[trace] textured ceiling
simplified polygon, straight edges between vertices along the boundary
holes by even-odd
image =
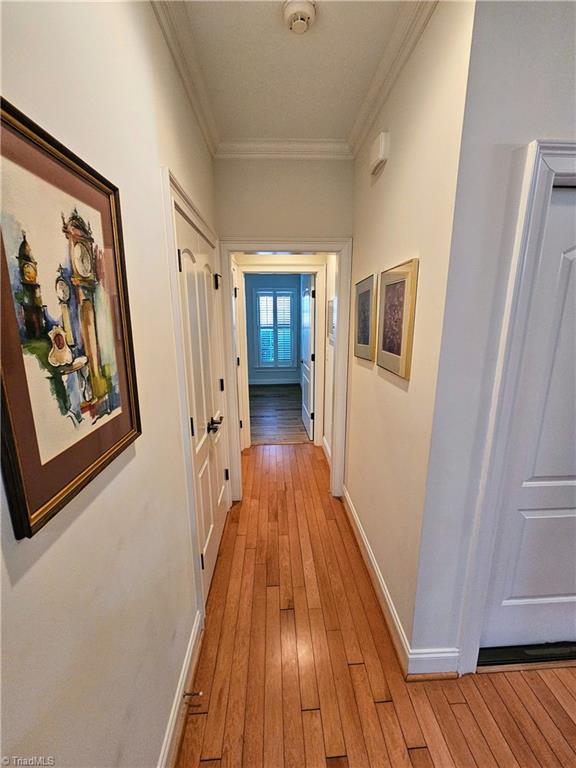
[[[191,54],[200,70],[220,139],[225,141],[255,139],[346,139],[390,38],[401,2],[347,2],[332,0],[318,0],[316,23],[302,37],[291,33],[282,20],[282,2],[256,1],[198,1],[185,3],[186,18],[190,25],[185,35],[193,48]]]

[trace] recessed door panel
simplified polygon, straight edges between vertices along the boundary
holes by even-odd
[[[569,253],[564,256],[565,267],[560,276],[565,278],[565,284],[560,286],[563,305],[559,320],[559,334],[546,397],[533,471],[535,477],[576,478],[576,367],[574,354],[576,319],[576,280],[575,253]]]
[[[214,508],[211,478],[211,469],[208,457],[201,467],[198,474],[201,505],[202,525],[204,546],[202,550],[202,554],[205,568],[211,563],[212,555],[212,551],[210,546],[214,527]]]
[[[184,265],[184,278],[187,290],[186,294],[188,313],[188,333],[191,347],[187,369],[188,374],[191,378],[193,405],[192,411],[195,415],[194,442],[195,450],[201,450],[201,445],[206,435],[205,425],[207,420],[207,409],[204,388],[204,376],[201,364],[194,361],[201,361],[202,349],[200,326],[197,320],[199,312],[197,277],[196,271],[186,268],[186,259]]]
[[[522,515],[520,543],[517,561],[514,570],[508,601],[519,600],[540,599],[547,600],[551,598],[563,600],[574,594],[574,572],[576,565],[576,513],[570,510],[561,510],[548,509],[523,511]],[[573,570],[564,566],[571,561],[575,562]]]

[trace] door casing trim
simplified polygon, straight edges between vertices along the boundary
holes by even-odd
[[[315,327],[315,348],[314,393],[314,436],[313,443],[318,446],[322,446],[322,439],[324,432],[324,400],[325,378],[326,322],[325,314],[318,311],[318,307],[326,303],[326,264],[306,265],[297,263],[298,256],[294,256],[290,263],[280,261],[275,265],[260,265],[238,264],[236,266],[241,277],[241,287],[240,298],[244,303],[244,316],[247,317],[246,308],[246,275],[255,274],[307,274],[314,275],[316,284]],[[245,391],[240,394],[244,401],[248,401],[248,364],[242,367],[242,387]],[[246,321],[240,330],[241,336],[241,348],[247,362],[248,339]]]
[[[231,270],[233,253],[265,251],[289,252],[296,255],[300,253],[323,252],[336,254],[338,262],[336,293],[338,305],[338,322],[335,343],[334,409],[330,485],[331,495],[342,496],[344,479],[348,373],[348,350],[350,319],[350,302],[352,251],[352,239],[323,237],[309,238],[285,238],[281,239],[267,238],[232,238],[222,237],[220,241],[221,264],[224,295],[224,337],[226,360],[226,378],[232,385],[227,388],[227,401],[231,427],[229,431],[232,499],[237,500],[242,498],[241,461],[237,376],[235,370],[232,316],[233,291]],[[314,271],[309,267],[300,271]]]

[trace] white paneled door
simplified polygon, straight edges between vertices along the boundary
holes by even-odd
[[[301,332],[300,349],[302,404],[302,420],[310,440],[314,439],[314,393],[315,353],[315,276],[310,274],[302,274],[301,279]]]
[[[576,640],[576,188],[553,188],[549,214],[529,307],[528,319],[521,345],[521,360],[501,497],[500,518],[486,620],[481,645],[487,647]]]
[[[176,214],[176,231],[180,262],[180,289],[186,362],[187,394],[190,417],[190,433],[195,495],[195,518],[202,571],[204,599],[206,600],[215,564],[229,500],[227,485],[227,446],[226,435],[227,425],[224,419],[224,372],[221,294],[216,251],[177,209]]]

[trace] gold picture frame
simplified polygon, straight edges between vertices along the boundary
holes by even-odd
[[[407,380],[410,378],[418,274],[419,259],[413,259],[380,273],[380,292],[377,355],[377,365]]]
[[[376,326],[376,290],[377,276],[373,274],[355,284],[355,316],[354,339],[354,356],[374,362],[375,352]]]

